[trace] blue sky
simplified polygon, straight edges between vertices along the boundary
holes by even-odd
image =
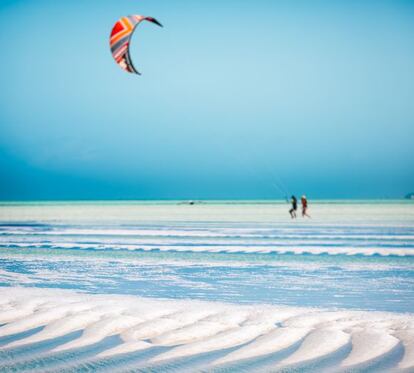
[[[413,146],[414,130],[414,1],[269,1],[99,0],[29,0],[1,1],[0,5],[0,38],[3,48],[0,70],[1,87],[0,96],[0,199],[126,199],[281,198],[286,193],[308,194],[312,198],[366,198],[399,197],[414,190]],[[115,20],[127,14],[142,14],[156,17],[166,27],[160,28],[148,23],[141,25],[133,37],[131,48],[132,59],[143,75],[139,77],[123,72],[113,61],[108,48],[108,37]]]

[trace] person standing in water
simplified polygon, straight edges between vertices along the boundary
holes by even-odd
[[[291,201],[292,207],[289,211],[290,214],[292,219],[296,218],[297,216],[296,217],[297,204],[297,200],[295,196],[293,194],[291,197]]]
[[[310,218],[310,214],[309,216],[307,213],[308,204],[307,199],[305,195],[304,194],[301,198],[302,212],[302,217],[306,217],[305,216]]]

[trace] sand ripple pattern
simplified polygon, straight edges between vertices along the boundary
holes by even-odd
[[[335,310],[264,305],[239,305],[189,300],[165,300],[116,295],[92,295],[66,290],[23,288],[0,288],[0,371],[18,370],[23,371],[75,371],[86,368],[95,371],[122,371],[146,369],[153,371],[219,371],[230,368],[240,371],[287,371],[309,366],[329,368],[334,371],[353,371],[358,368],[371,368],[381,363],[389,368],[408,372],[414,370],[414,315],[379,312]],[[42,368],[42,362],[47,365],[47,369]]]

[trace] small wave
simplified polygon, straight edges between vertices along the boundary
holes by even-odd
[[[414,248],[375,247],[313,246],[282,246],[278,247],[264,246],[251,246],[225,245],[221,246],[217,245],[206,246],[192,245],[156,245],[108,244],[86,243],[55,243],[47,244],[41,243],[17,243],[3,244],[2,247],[10,248],[39,249],[61,249],[84,250],[113,250],[144,251],[149,252],[153,251],[170,252],[209,253],[232,253],[255,254],[301,255],[332,255],[339,256],[343,255],[348,256],[388,256],[409,257],[414,256]]]

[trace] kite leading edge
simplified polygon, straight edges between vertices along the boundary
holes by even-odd
[[[110,37],[110,46],[112,55],[118,65],[124,70],[131,73],[140,74],[134,66],[131,60],[129,50],[131,37],[139,23],[145,20],[154,23],[161,27],[164,26],[154,18],[140,15],[131,15],[129,16],[123,17],[118,20],[113,27]]]

